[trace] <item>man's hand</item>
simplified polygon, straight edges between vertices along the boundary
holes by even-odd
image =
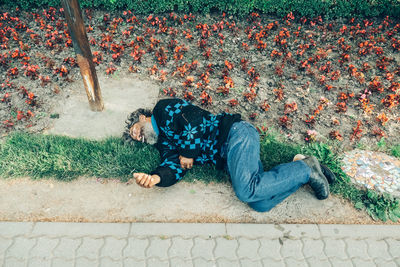
[[[160,183],[160,179],[161,180],[159,176],[155,174],[154,175],[150,175],[145,173],[134,173],[134,175],[133,175],[135,179],[137,184],[142,187],[146,188],[150,188],[159,183]]]
[[[184,169],[191,169],[193,166],[193,158],[186,158],[182,156],[179,156],[181,168]]]

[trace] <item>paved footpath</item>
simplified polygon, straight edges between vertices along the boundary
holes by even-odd
[[[40,267],[51,266],[59,267],[68,266],[104,266],[108,267],[117,266],[228,266],[340,266],[400,266],[400,226],[388,225],[301,225],[241,224],[186,224],[152,223],[60,223],[0,222],[0,266],[36,266]]]

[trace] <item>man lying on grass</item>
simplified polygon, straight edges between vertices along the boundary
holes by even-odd
[[[161,154],[161,164],[149,174],[143,173],[134,173],[134,177],[138,185],[147,188],[155,186],[166,187],[170,186],[181,180],[187,170],[192,168],[195,163],[200,165],[208,163],[216,164],[218,168],[226,168],[230,176],[233,188],[238,198],[255,210],[261,212],[268,211],[286,198],[304,184],[309,184],[318,199],[326,199],[329,195],[329,183],[335,179],[334,175],[325,165],[321,166],[315,157],[311,156],[301,158],[292,162],[279,165],[265,173],[260,160],[260,148],[258,131],[251,124],[240,119],[240,115],[224,113],[214,115],[209,112],[180,99],[165,99],[159,101],[152,111],[140,109],[132,113],[128,121],[129,133],[125,133],[126,137],[139,141],[154,144]]]

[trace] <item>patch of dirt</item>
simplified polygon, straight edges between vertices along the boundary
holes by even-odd
[[[206,184],[199,182],[193,183],[181,182],[169,188],[163,188],[145,189],[135,185],[127,185],[113,179],[81,178],[68,183],[52,180],[43,180],[37,181],[22,179],[0,179],[0,221],[46,221],[69,222],[202,222],[219,223],[223,222],[238,223],[286,223],[379,224],[383,223],[374,221],[364,212],[355,210],[352,204],[333,195],[325,201],[318,201],[308,187],[303,187],[268,213],[258,213],[237,199],[230,185],[226,184]]]
[[[176,96],[188,99],[214,112],[225,111],[242,114],[243,118],[251,121],[262,129],[276,129],[292,141],[336,140],[344,150],[357,144],[374,145],[383,135],[388,145],[400,142],[400,112],[398,107],[400,100],[400,57],[399,24],[389,18],[368,20],[347,20],[323,21],[319,18],[295,18],[290,15],[284,18],[274,18],[253,13],[243,20],[219,15],[166,14],[162,15],[136,16],[129,11],[112,13],[96,10],[84,10],[88,35],[98,72],[116,77],[122,76],[127,77],[133,72],[159,82],[160,97]],[[0,131],[2,135],[14,130],[41,131],[52,114],[54,106],[68,96],[68,84],[81,78],[64,18],[60,10],[50,9],[33,12],[12,11],[1,14],[0,38],[2,43],[0,57],[1,78],[3,82],[0,89]]]

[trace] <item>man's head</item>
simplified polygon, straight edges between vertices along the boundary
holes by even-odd
[[[151,116],[152,114],[150,110],[138,109],[131,114],[128,119],[126,123],[127,123],[128,133],[123,135],[125,136],[128,134],[130,138],[136,141],[145,142],[151,144],[155,144],[157,141],[157,136],[153,128],[151,121]]]

